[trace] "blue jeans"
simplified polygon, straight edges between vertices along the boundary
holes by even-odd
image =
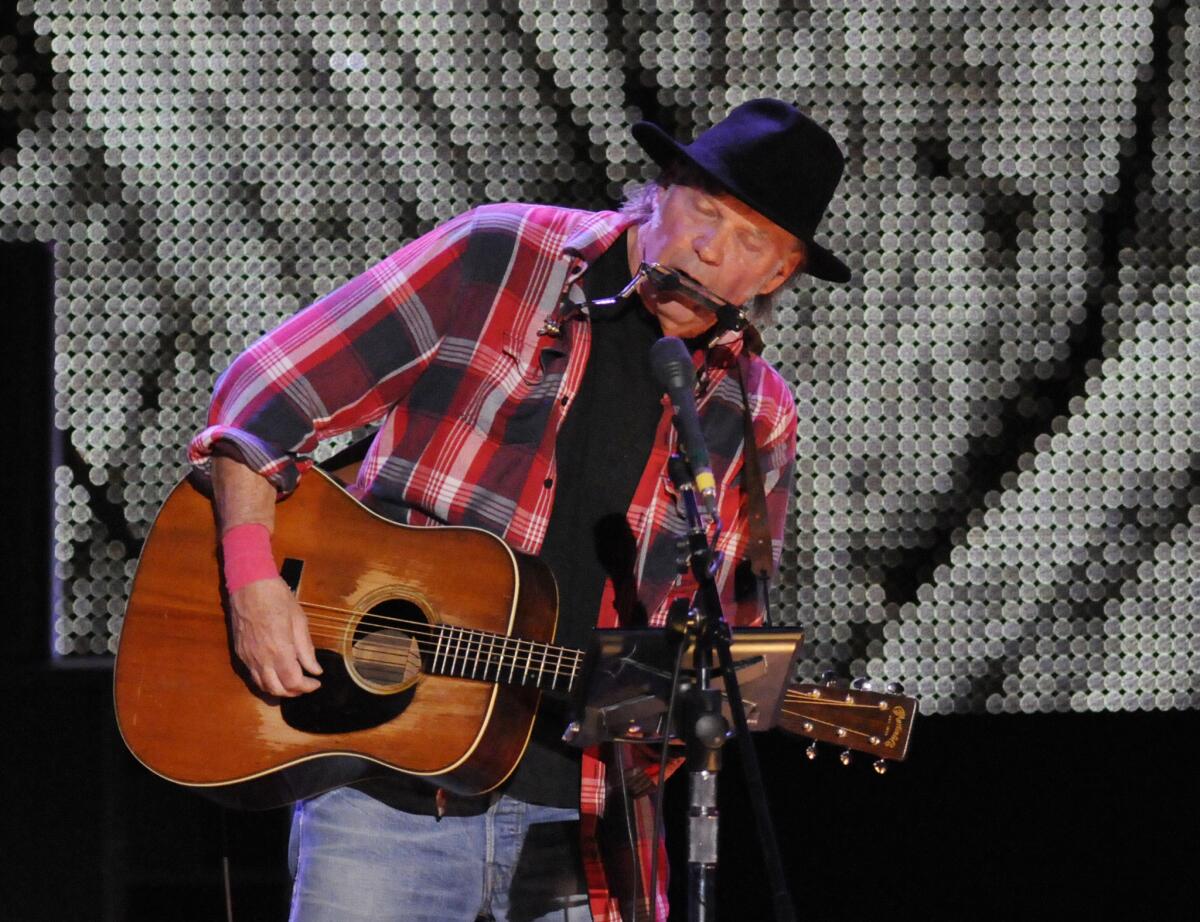
[[[399,811],[351,788],[341,788],[296,805],[288,853],[294,881],[291,922],[471,922],[490,915],[498,922],[590,922],[591,917],[578,849],[578,811],[527,804],[502,795],[480,816],[435,818]]]

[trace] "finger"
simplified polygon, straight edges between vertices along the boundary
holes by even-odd
[[[320,682],[313,678],[306,676],[297,669],[297,679],[286,684],[287,693],[289,697],[295,697],[315,690],[320,687]]]
[[[291,620],[293,638],[300,663],[309,674],[321,674],[323,670],[316,657],[315,650],[307,623],[307,619],[301,614],[295,614]]]
[[[277,673],[280,681],[288,696],[292,697],[315,690],[321,684],[316,680],[305,676],[297,660],[293,659],[285,665],[278,668]]]
[[[263,681],[260,686],[266,693],[279,697],[292,697],[293,695],[287,691],[283,684],[280,680],[274,668],[270,666],[265,666],[262,670],[262,675]]]

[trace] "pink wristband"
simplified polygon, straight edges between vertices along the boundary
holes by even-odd
[[[245,523],[229,529],[221,538],[226,588],[230,594],[252,582],[279,576],[274,560],[270,540],[270,533],[266,526],[258,523]]]

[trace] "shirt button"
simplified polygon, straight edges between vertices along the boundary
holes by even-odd
[[[569,396],[563,396],[560,400],[560,404],[564,406],[566,406],[569,400]]]
[[[553,478],[546,478],[544,481],[544,487],[548,489],[553,486]]]

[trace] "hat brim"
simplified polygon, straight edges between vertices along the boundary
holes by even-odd
[[[807,262],[803,271],[818,278],[837,283],[846,283],[852,276],[849,267],[822,245],[773,216],[770,203],[756,201],[755,197],[716,174],[713,169],[689,153],[686,148],[655,124],[643,120],[634,124],[631,131],[634,138],[655,163],[665,169],[681,159],[694,166],[731,194],[804,242],[807,248]]]

